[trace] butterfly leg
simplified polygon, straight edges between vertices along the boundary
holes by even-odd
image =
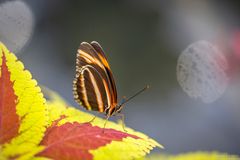
[[[110,117],[108,114],[105,120],[105,122],[103,128],[103,134],[106,126],[106,122],[107,124],[108,120]]]
[[[125,118],[124,114],[120,113],[116,114],[116,116],[120,116],[121,118],[122,123],[122,127],[125,132],[127,132],[127,130],[125,128]]]
[[[96,118],[95,114],[94,117],[87,123],[92,123]]]

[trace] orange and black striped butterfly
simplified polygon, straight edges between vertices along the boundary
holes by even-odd
[[[117,97],[117,91],[113,75],[106,57],[102,48],[98,42],[94,41],[90,43],[90,44],[86,42],[82,42],[77,52],[76,65],[76,73],[75,77],[73,81],[73,92],[75,101],[81,105],[88,110],[91,110],[101,112],[105,112],[107,119],[111,116],[115,114],[120,112],[124,103],[125,103],[146,89],[148,86],[143,89],[137,93],[133,96],[127,99],[120,104],[118,104]]]

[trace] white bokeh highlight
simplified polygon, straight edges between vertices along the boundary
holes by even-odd
[[[27,5],[27,4],[22,1],[8,1],[0,4],[0,41],[4,43],[12,52],[17,53],[24,47],[29,40],[33,32],[34,20],[32,12],[28,6]]]
[[[200,98],[203,102],[208,103],[214,102],[216,100],[221,97],[227,87],[228,83],[228,77],[226,73],[228,67],[228,63],[225,57],[217,47],[206,41],[198,41],[188,46],[181,54],[178,59],[177,66],[177,79],[184,92],[186,92],[190,97],[195,98]]]

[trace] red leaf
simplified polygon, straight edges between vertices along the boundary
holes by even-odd
[[[41,143],[42,146],[43,144],[46,148],[37,156],[42,156],[54,159],[56,160],[61,159],[73,160],[79,159],[85,159],[90,160],[94,158],[89,152],[89,150],[93,150],[111,143],[111,141],[120,141],[126,137],[131,137],[136,139],[140,138],[139,137],[129,134],[112,129],[104,129],[103,133],[103,129],[95,126],[93,126],[89,123],[85,123],[81,124],[76,122],[72,123],[69,122],[57,127],[56,124],[47,129],[46,134]]]
[[[0,84],[0,144],[2,144],[8,142],[14,137],[18,134],[18,130],[20,125],[20,120],[17,114],[16,113],[16,103],[17,97],[14,93],[13,84],[10,79],[10,73],[8,70],[6,63],[6,58],[3,52],[2,61],[1,71]]]

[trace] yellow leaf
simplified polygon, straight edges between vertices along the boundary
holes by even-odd
[[[95,160],[113,159],[116,160],[125,160],[142,157],[149,153],[154,147],[158,147],[163,148],[163,146],[158,143],[144,134],[139,132],[137,132],[130,128],[126,128],[128,134],[130,134],[140,137],[137,139],[130,137],[125,138],[121,141],[112,141],[111,143],[93,150],[90,150],[90,152],[93,156]],[[46,93],[50,99],[47,103],[48,108],[49,112],[49,126],[53,122],[60,119],[61,115],[65,117],[58,122],[58,125],[62,125],[68,122],[74,122],[85,123],[90,121],[94,116],[91,114],[83,112],[73,107],[69,107],[65,101],[59,96],[54,92],[47,89],[43,89]],[[124,132],[121,124],[119,124],[109,121],[107,124],[106,128],[109,128]],[[102,128],[105,121],[106,120],[98,117],[91,123],[94,126],[98,126]]]
[[[240,157],[236,156],[238,155],[230,155],[226,153],[212,152],[191,152],[189,153],[180,154],[176,155],[172,155],[156,154],[151,155],[148,157],[141,160],[240,160]]]
[[[9,52],[7,48],[0,42],[0,57],[5,56],[7,68],[10,73],[10,79],[13,83],[13,87],[14,93],[17,96],[16,109],[17,114],[20,118],[20,125],[17,136],[11,139],[11,141],[0,146],[0,155],[3,157],[14,157],[18,159],[28,159],[32,157],[36,153],[40,151],[43,147],[38,146],[44,135],[46,123],[47,123],[47,113],[45,104],[45,100],[42,93],[40,88],[37,84],[36,80],[33,80],[30,72],[24,69],[24,64],[17,60],[14,54]],[[0,58],[0,66],[2,66],[2,58]]]

